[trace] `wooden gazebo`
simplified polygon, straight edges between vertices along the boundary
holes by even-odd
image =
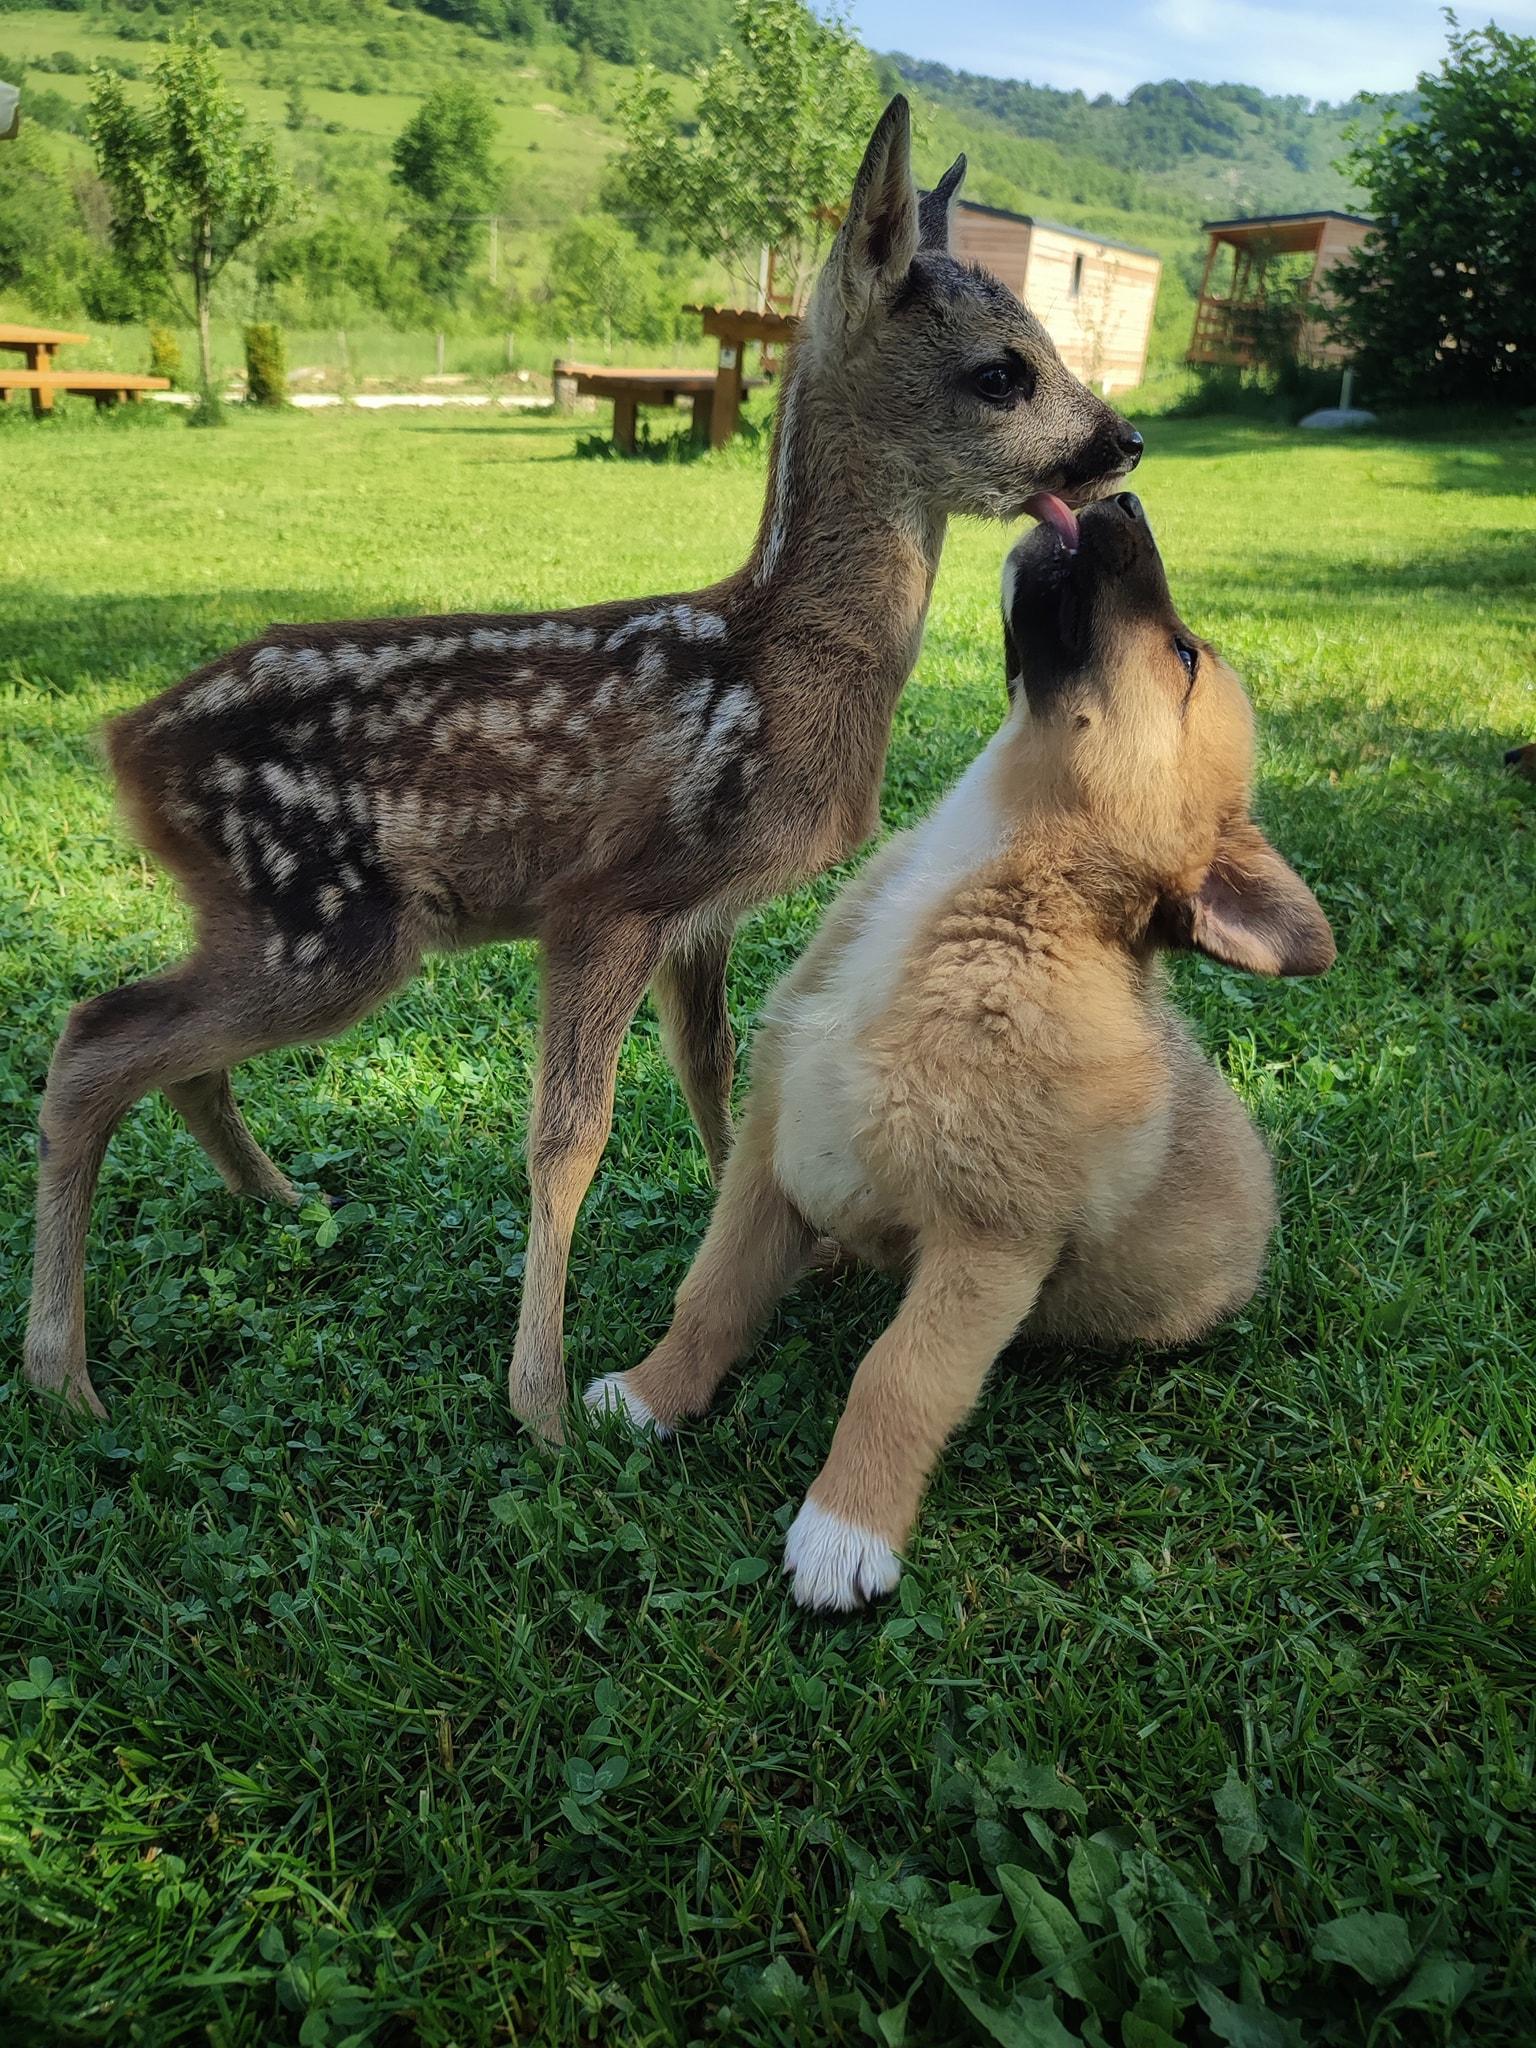
[[[1313,259],[1304,294],[1322,309],[1328,302],[1326,275],[1361,246],[1375,223],[1364,217],[1326,210],[1203,223],[1209,241],[1187,361],[1193,364],[1253,368],[1262,356],[1271,301],[1271,267],[1281,258],[1311,255]],[[1296,343],[1302,361],[1319,366],[1343,363],[1348,352],[1332,339],[1323,320],[1303,315]]]

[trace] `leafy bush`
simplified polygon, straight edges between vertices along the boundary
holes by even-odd
[[[1452,17],[1448,54],[1438,73],[1420,75],[1416,117],[1390,116],[1373,134],[1356,141],[1345,162],[1371,197],[1378,228],[1361,251],[1330,274],[1341,329],[1359,348],[1361,366],[1372,383],[1408,396],[1528,402],[1536,393],[1536,303],[1529,286],[1536,269],[1536,188],[1528,172],[1536,141],[1536,40],[1497,29],[1458,30]]]
[[[161,324],[150,324],[148,332],[151,374],[168,378],[173,387],[181,385],[182,357],[179,342],[173,330]]]
[[[244,335],[248,403],[279,407],[287,402],[287,374],[285,350],[280,328],[269,322],[247,324]]]

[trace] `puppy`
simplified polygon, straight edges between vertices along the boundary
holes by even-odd
[[[1180,621],[1139,499],[1124,493],[1075,518],[1058,500],[1005,563],[1003,597],[1012,711],[999,733],[924,823],[891,841],[835,903],[814,943],[773,994],[755,1055],[753,1087],[706,1238],[678,1297],[671,1330],[641,1365],[593,1384],[586,1399],[663,1433],[706,1409],[722,1377],[824,1236],[909,1277],[900,1311],[858,1367],[828,1458],[789,1532],[785,1554],[798,1602],[845,1610],[892,1589],[926,1481],[946,1439],[973,1407],[991,1363],[1020,1326],[1039,1338],[1179,1343],[1234,1313],[1257,1289],[1276,1215],[1270,1159],[1252,1122],[1166,997],[1159,951],[1194,947],[1234,967],[1274,976],[1321,973],[1335,957],[1332,932],[1314,896],[1250,820],[1254,719],[1237,675]]]

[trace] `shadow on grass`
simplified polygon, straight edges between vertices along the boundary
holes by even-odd
[[[1319,553],[1309,557],[1300,576],[1293,556],[1255,552],[1215,571],[1205,603],[1214,601],[1238,623],[1250,612],[1350,620],[1363,607],[1400,606],[1405,598],[1455,605],[1459,599],[1470,618],[1444,622],[1461,626],[1474,616],[1479,629],[1508,618],[1528,623],[1532,572],[1532,538],[1528,531],[1513,529],[1488,534],[1475,544],[1430,547],[1402,559]],[[1516,601],[1519,614],[1488,613],[1485,602],[1489,597]]]
[[[31,687],[66,696],[85,678],[94,684],[111,675],[146,669],[164,672],[164,686],[280,623],[359,617],[355,594],[331,589],[252,588],[211,592],[184,591],[154,596],[97,596],[55,591],[0,591],[0,645],[5,667]]]

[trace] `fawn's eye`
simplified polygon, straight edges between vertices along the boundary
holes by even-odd
[[[1173,644],[1186,673],[1187,683],[1185,698],[1186,703],[1193,689],[1199,665],[1199,649],[1177,637]]]
[[[978,396],[993,404],[1005,404],[1017,398],[1027,400],[1032,396],[1035,384],[1035,373],[1017,356],[1011,355],[1003,359],[983,365],[971,373],[971,386]]]

